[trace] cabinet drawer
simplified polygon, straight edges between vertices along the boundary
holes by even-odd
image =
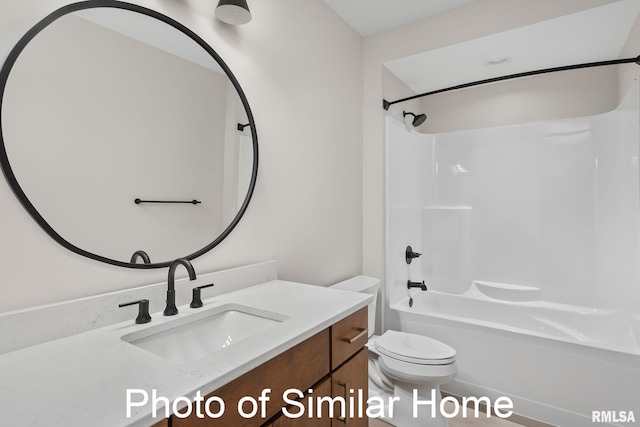
[[[273,358],[237,379],[208,395],[205,400],[210,396],[218,396],[225,402],[226,408],[224,415],[219,419],[197,418],[194,413],[190,417],[183,419],[172,417],[172,427],[217,426],[228,426],[240,427],[259,426],[275,415],[284,405],[283,392],[291,387],[304,391],[328,374],[330,369],[329,346],[330,334],[328,328],[287,351]],[[245,418],[238,414],[237,405],[240,399],[245,396],[251,396],[257,399],[263,389],[271,388],[270,399],[267,406],[268,410],[264,419],[258,415],[252,418]]]
[[[368,340],[368,318],[367,311],[368,307],[364,307],[335,324],[331,328],[331,370],[335,369],[364,346]]]

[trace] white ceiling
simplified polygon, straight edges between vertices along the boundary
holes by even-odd
[[[323,0],[353,28],[363,36],[367,36],[409,24],[440,13],[475,2],[480,0]]]
[[[505,75],[560,66],[608,60],[619,58],[620,53],[640,10],[640,0],[622,0],[606,5],[481,38],[384,63],[390,71],[417,93],[423,93],[456,85]],[[508,57],[507,63],[489,66],[486,62]]]

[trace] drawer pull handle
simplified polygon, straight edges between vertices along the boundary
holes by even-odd
[[[368,329],[366,328],[358,328],[359,332],[358,334],[351,338],[344,338],[343,340],[348,343],[351,344],[363,337],[368,335]]]
[[[347,382],[342,382],[340,381],[336,384],[338,384],[338,386],[344,387],[344,396],[345,402],[348,402],[348,394],[349,386]],[[347,416],[343,417],[338,416],[337,419],[342,422],[346,425],[348,424],[348,418]],[[345,410],[345,416],[348,412],[348,410],[346,407]]]

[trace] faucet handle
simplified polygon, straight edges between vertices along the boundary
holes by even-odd
[[[407,264],[411,264],[412,260],[421,256],[423,254],[415,252],[414,252],[411,246],[407,246],[405,252],[405,259]]]
[[[201,299],[201,289],[207,288],[209,287],[213,287],[214,285],[212,282],[211,284],[200,286],[193,288],[192,295],[192,301],[190,305],[191,308],[199,308],[203,306],[203,303]]]
[[[119,304],[119,307],[123,307],[138,304],[139,306],[139,310],[137,318],[135,320],[135,324],[142,324],[147,323],[151,321],[151,317],[149,313],[149,300],[145,299],[140,300],[121,304]]]

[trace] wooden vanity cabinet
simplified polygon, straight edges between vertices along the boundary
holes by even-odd
[[[343,396],[347,402],[345,418],[341,417],[338,413],[334,414],[331,425],[333,427],[340,427],[344,426],[355,427],[368,427],[368,419],[366,415],[368,393],[368,378],[367,374],[368,364],[368,350],[364,347],[338,369],[332,373],[331,380],[332,397]],[[353,402],[353,409],[348,402]],[[353,417],[349,416],[353,411]]]
[[[368,427],[368,420],[366,413],[366,402],[368,398],[368,350],[364,347],[368,340],[368,317],[367,306],[333,325],[331,329],[331,364],[332,372],[331,377],[333,397],[342,396],[347,401],[345,419],[336,412],[332,420],[332,427],[341,427],[346,425],[350,427]],[[349,417],[352,412],[355,417]]]
[[[359,419],[356,406],[355,418],[339,419],[340,412],[335,412],[333,420],[329,416],[329,410],[324,404],[322,418],[308,416],[308,397],[311,396],[315,412],[316,396],[346,396],[348,402],[353,395],[357,406],[358,390],[361,389],[363,413],[366,409],[368,383],[367,368],[367,350],[362,347],[367,341],[367,306],[292,348],[268,361],[205,397],[218,396],[224,400],[226,408],[223,416],[217,419],[205,418],[198,418],[195,413],[186,418],[171,417],[171,427],[260,427],[339,427],[346,424],[350,427],[368,426],[366,415]],[[263,419],[260,413],[251,418],[244,418],[238,413],[237,406],[242,397],[250,396],[256,399],[264,389],[271,389],[266,415]],[[312,393],[302,398],[306,413],[299,418],[287,417],[280,410],[286,405],[282,395],[289,389],[297,389],[304,393],[311,389]],[[293,408],[289,411],[297,413],[300,408]],[[349,389],[355,389],[356,393],[350,393]]]
[[[245,427],[260,426],[267,420],[276,415],[285,404],[282,395],[286,389],[295,388],[303,391],[312,386],[330,372],[330,359],[326,349],[329,344],[329,329],[327,329],[273,358],[205,397],[205,400],[211,396],[219,396],[225,403],[226,409],[224,415],[218,419],[206,418],[198,418],[194,412],[188,418],[180,418],[172,416],[172,427],[202,427],[206,426]],[[246,396],[250,396],[257,400],[263,389],[271,389],[270,400],[266,405],[267,411],[263,419],[259,411],[256,416],[249,418],[244,418],[237,409],[239,400]],[[251,410],[247,405],[245,412]]]
[[[312,418],[308,416],[308,412],[304,415],[297,418],[288,417],[281,413],[274,421],[264,425],[264,427],[332,427],[332,422],[328,415],[328,409],[326,405],[322,408],[324,417],[316,417],[316,407],[314,406]],[[331,390],[332,384],[330,377],[326,377],[318,384],[313,387],[313,395],[318,396],[332,396]],[[290,412],[297,413],[298,408],[294,408],[290,407]],[[308,398],[307,394],[304,399]]]
[[[368,316],[367,307],[365,307],[332,325],[331,330],[331,369],[335,370],[343,363],[361,349],[368,342]]]

